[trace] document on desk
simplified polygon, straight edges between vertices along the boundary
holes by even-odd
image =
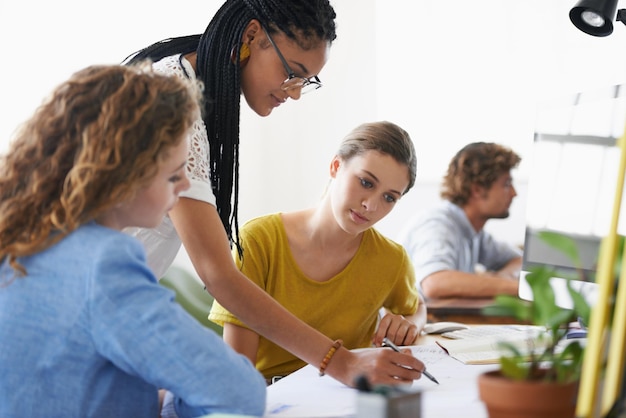
[[[538,332],[535,331],[531,332],[518,332],[507,334],[480,337],[454,340],[447,340],[443,339],[435,342],[441,347],[452,357],[466,364],[498,364],[501,356],[509,352],[501,346],[501,342],[506,342],[514,346],[523,354],[529,354],[535,350],[539,350],[545,347],[548,341],[547,338],[539,338]]]
[[[478,397],[476,380],[478,375],[484,371],[496,369],[495,365],[465,365],[448,355],[442,348],[435,344],[410,347],[414,355],[421,360],[441,384],[437,385],[424,377],[412,383],[411,389],[422,391],[422,418],[462,416],[466,418],[483,418],[487,416],[484,406]],[[316,367],[308,365],[268,387],[267,405],[265,418],[355,418],[357,390],[348,387],[328,376],[319,377]]]

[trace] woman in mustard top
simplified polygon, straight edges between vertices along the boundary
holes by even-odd
[[[395,124],[385,121],[361,124],[345,137],[330,164],[331,183],[317,206],[296,212],[271,214],[251,220],[242,227],[240,233],[243,257],[234,251],[235,260],[242,272],[299,318],[345,347],[351,349],[382,345],[385,336],[398,345],[412,345],[426,322],[426,309],[417,292],[412,265],[403,247],[380,234],[372,227],[390,212],[398,201],[415,184],[416,158],[413,144],[407,132]],[[210,319],[224,325],[224,340],[236,350],[251,359],[268,380],[288,374],[304,366],[304,362],[245,326],[242,322],[216,303],[211,312]]]

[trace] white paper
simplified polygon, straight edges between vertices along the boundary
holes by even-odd
[[[427,369],[441,384],[438,385],[424,377],[414,382],[410,388],[422,391],[422,418],[446,418],[460,416],[464,418],[487,418],[487,411],[478,396],[477,377],[483,372],[496,369],[498,365],[466,365],[448,355],[442,348],[435,344],[410,347],[414,355],[424,363]],[[320,377],[316,368],[309,365],[271,385],[268,389],[267,411],[264,417],[302,418],[355,417],[357,391],[342,384],[329,376]]]

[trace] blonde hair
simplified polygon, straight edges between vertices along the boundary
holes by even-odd
[[[31,255],[49,247],[80,226],[94,219],[113,206],[130,198],[154,177],[168,151],[185,139],[185,134],[199,115],[200,87],[187,81],[154,73],[148,62],[134,66],[91,66],[76,73],[68,80],[55,89],[51,95],[19,130],[8,151],[0,160],[0,260],[7,261],[21,275],[26,273],[16,258]]]
[[[409,171],[409,183],[407,187],[403,192],[404,195],[413,187],[416,177],[416,171],[417,161],[416,152],[412,141],[408,133],[399,126],[391,122],[385,121],[363,123],[352,130],[349,134],[345,136],[340,145],[337,155],[346,161],[367,151],[374,150],[390,156],[400,163],[406,165]]]

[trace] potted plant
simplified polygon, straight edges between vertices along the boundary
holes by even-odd
[[[545,267],[532,268],[526,278],[532,290],[533,301],[525,301],[516,297],[503,295],[496,297],[494,305],[485,309],[485,314],[513,316],[523,322],[544,327],[546,332],[542,334],[536,348],[527,352],[522,352],[512,344],[500,343],[507,354],[500,357],[500,366],[498,370],[482,374],[478,379],[480,399],[485,403],[490,418],[521,418],[525,417],[542,418],[572,418],[575,414],[578,384],[581,371],[584,348],[578,339],[566,340],[566,334],[570,323],[577,320],[588,324],[590,308],[583,296],[568,283],[568,289],[574,305],[574,309],[564,309],[557,305],[553,289],[550,284],[550,278],[557,276],[553,270]],[[579,264],[578,252],[573,241],[562,235],[550,232],[543,232],[540,236],[546,243],[562,251]]]

